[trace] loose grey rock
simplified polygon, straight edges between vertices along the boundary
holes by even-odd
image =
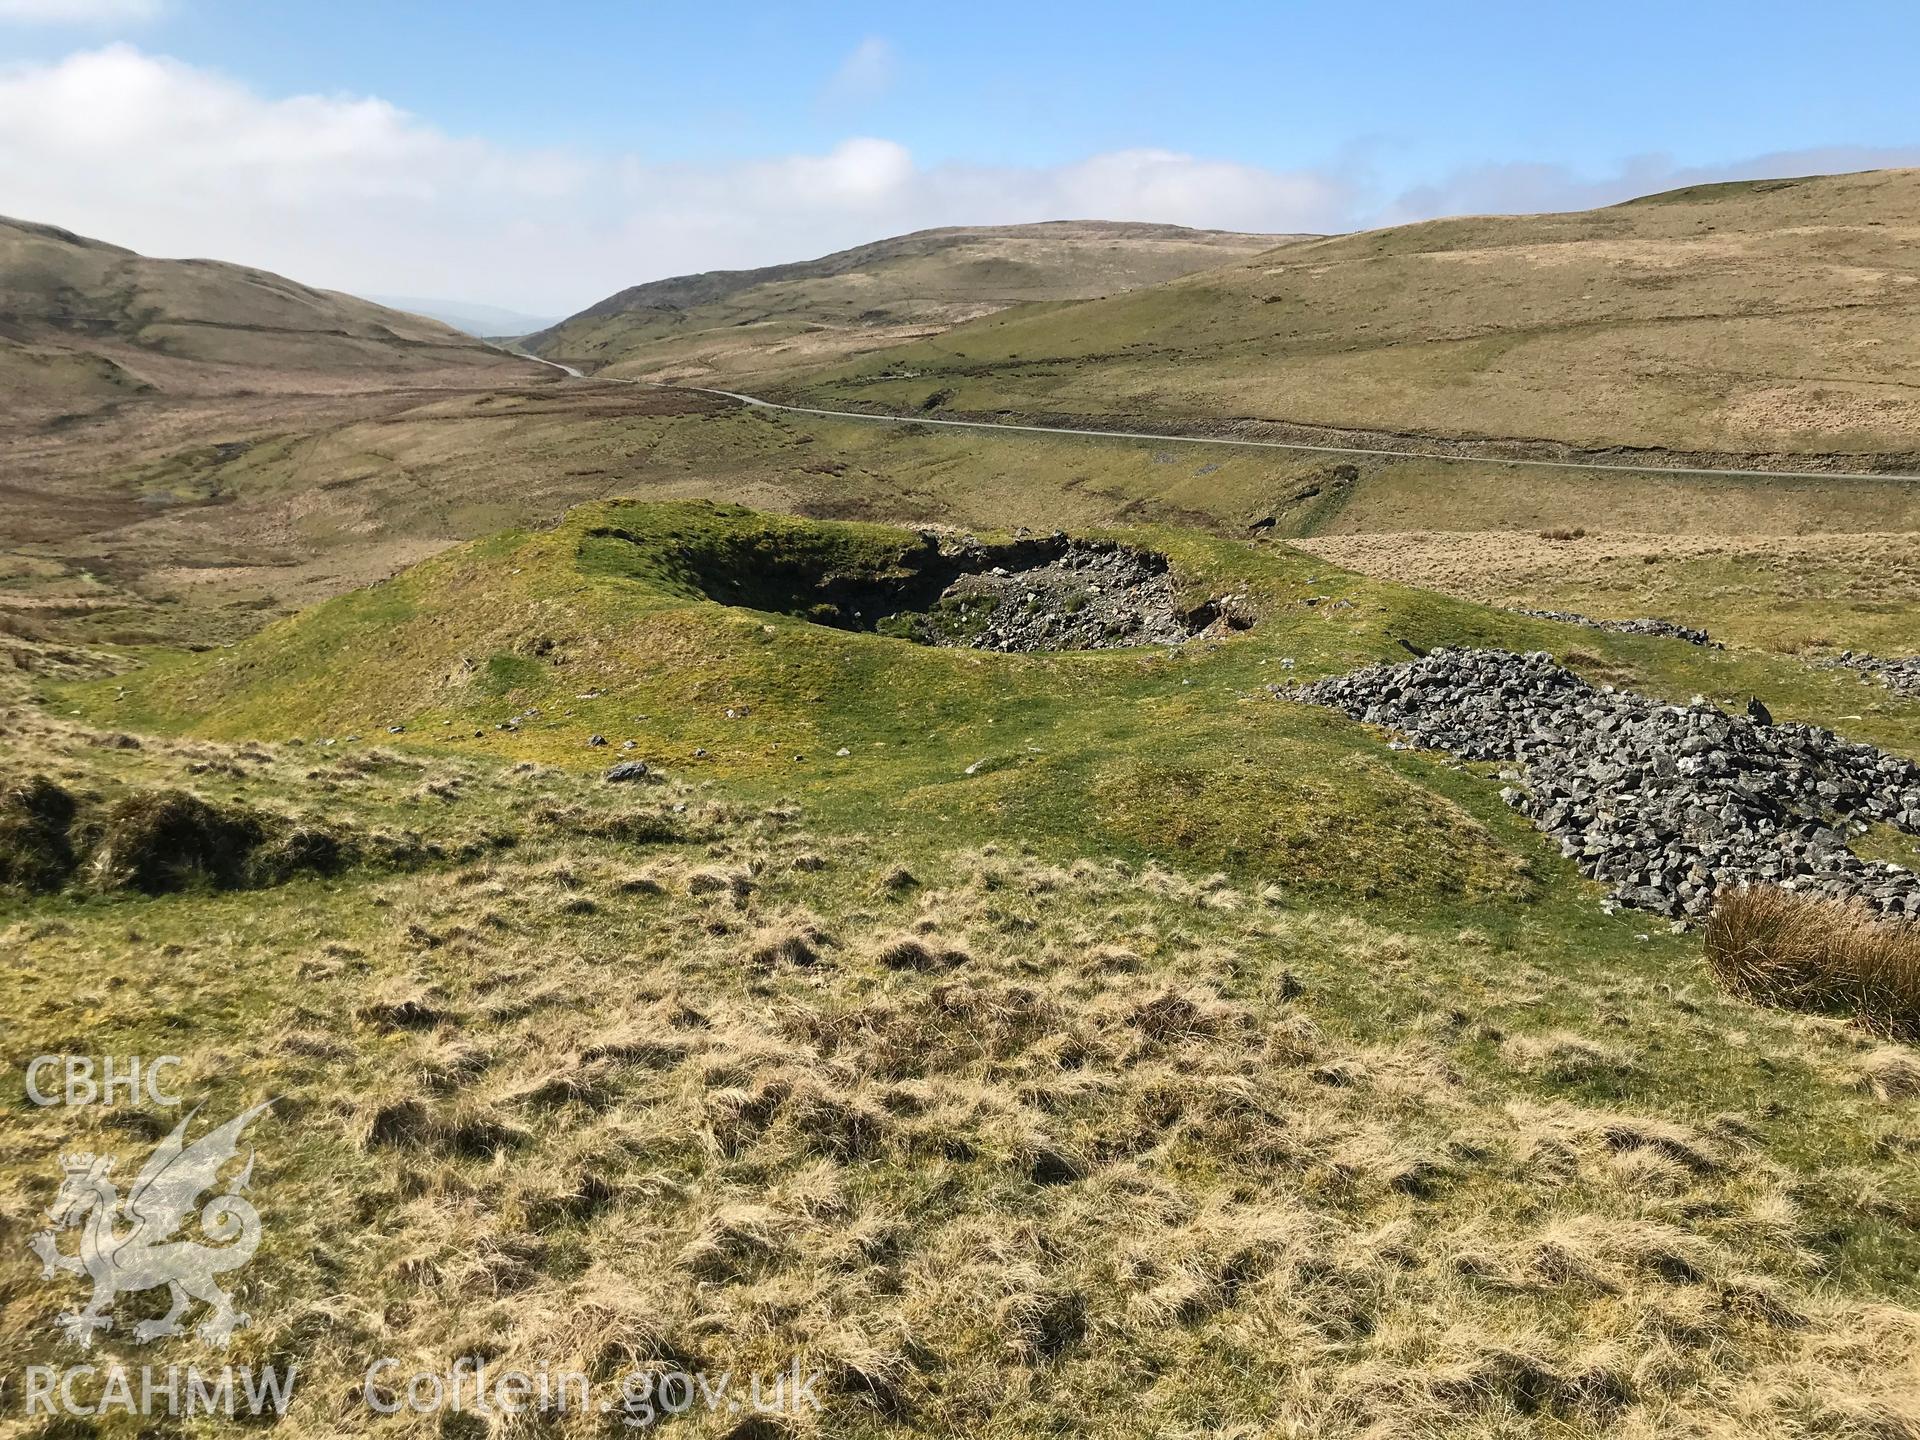
[[[1860,672],[1864,678],[1877,679],[1883,686],[1906,698],[1920,698],[1920,656],[1890,659],[1847,650],[1825,663],[1830,667],[1851,669]]]
[[[960,570],[924,611],[895,610],[889,619],[890,630],[931,645],[1011,652],[1069,651],[1156,645],[1178,645],[1210,631],[1243,628],[1251,622],[1235,601],[1222,597],[1195,606],[1181,601],[1166,556],[1113,542],[1056,535],[1021,542],[1015,563],[990,563],[988,550],[968,536],[950,542],[939,550],[944,565]]]
[[[1718,649],[1725,648],[1712,640],[1706,631],[1651,618],[1620,620],[1595,619],[1573,612],[1545,609],[1521,609],[1510,612],[1530,617],[1615,633],[1655,636],[1680,639],[1690,644]]]
[[[1857,856],[1847,842],[1875,822],[1920,836],[1920,765],[1801,723],[1759,724],[1703,702],[1673,707],[1633,693],[1596,689],[1543,653],[1443,648],[1416,662],[1377,666],[1303,686],[1269,687],[1277,696],[1329,706],[1359,720],[1397,731],[1419,745],[1470,760],[1519,762],[1503,798],[1555,839],[1583,873],[1608,884],[1614,901],[1673,918],[1703,916],[1722,887],[1763,883],[1826,897],[1857,897],[1886,915],[1920,916],[1920,874]]]
[[[611,767],[604,773],[603,780],[609,783],[616,783],[641,780],[645,779],[651,774],[649,765],[645,761],[633,760],[619,763]]]

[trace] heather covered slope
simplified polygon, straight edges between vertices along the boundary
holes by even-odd
[[[1651,447],[1683,451],[1910,456],[1920,445],[1920,171],[1888,171],[1696,187],[1584,213],[1447,219],[1299,244],[1124,295],[1002,314],[795,382],[815,402],[915,409],[937,394],[948,411],[1121,415],[1205,428],[1244,417],[1348,431],[1545,441],[1586,448]]]
[[[4,382],[0,419],[45,412],[76,413],[137,395],[180,396],[351,385],[362,389],[462,375],[469,379],[505,378],[525,368],[440,323],[243,266],[208,260],[161,260],[45,225],[0,218],[0,377]]]
[[[595,372],[697,382],[735,380],[801,365],[814,365],[944,330],[955,324],[1021,304],[1112,295],[1222,264],[1300,237],[1246,234],[1127,222],[1062,222],[1026,225],[940,229],[891,238],[812,260],[742,271],[716,271],[649,282],[617,293],[524,342],[536,354]]]

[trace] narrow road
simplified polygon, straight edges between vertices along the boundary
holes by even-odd
[[[753,408],[828,419],[876,424],[935,426],[972,430],[1038,434],[1401,459],[1420,459],[1449,463],[1566,470],[1604,471],[1665,476],[1853,481],[1920,482],[1920,474],[1686,467],[1465,455],[1430,451],[1356,447],[1231,437],[1196,436],[1116,429],[1082,428],[996,421],[944,419],[914,415],[876,414],[788,404],[718,388],[637,380],[620,377],[590,377],[573,367],[515,350],[512,355],[563,371],[570,378],[704,394],[728,399]]]

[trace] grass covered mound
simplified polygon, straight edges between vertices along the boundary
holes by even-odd
[[[1687,939],[1547,917],[1501,932],[1416,907],[1400,918],[1084,848],[1076,859],[919,829],[905,842],[825,827],[796,804],[750,803],[669,776],[635,791],[549,766],[441,751],[152,739],[139,752],[97,748],[80,726],[39,717],[12,732],[36,769],[74,790],[199,779],[211,802],[268,811],[302,793],[334,820],[434,848],[413,870],[350,869],[248,894],[75,895],[0,903],[0,1006],[17,1056],[64,1050],[81,1028],[100,1053],[185,1055],[177,1089],[215,1119],[281,1096],[249,1133],[264,1245],[229,1281],[251,1322],[225,1351],[185,1338],[156,1353],[128,1336],[166,1297],[126,1295],[87,1363],[301,1366],[288,1436],[366,1432],[365,1371],[381,1356],[442,1375],[461,1357],[585,1371],[605,1386],[627,1373],[819,1371],[821,1408],[761,1432],[701,1411],[674,1424],[688,1435],[1168,1435],[1253,1426],[1318,1435],[1911,1434],[1920,1225],[1913,1053],[1820,1018],[1757,1010],[1714,988]],[[86,1147],[135,1168],[161,1132],[124,1107],[42,1111],[14,1102],[0,1211],[24,1233],[52,1198],[62,1152]],[[20,1364],[77,1364],[50,1322],[82,1292],[18,1246],[0,1248],[0,1347]],[[590,822],[624,811],[673,818],[678,839]],[[599,1413],[547,1418],[532,1434],[608,1434]]]
[[[1579,631],[1357,576],[1292,549],[1155,528],[1087,534],[1165,557],[1176,605],[1217,605],[1253,626],[1170,645],[1076,653],[1004,654],[932,647],[806,619],[809,607],[925,573],[933,542],[911,529],[802,520],[701,503],[583,505],[548,532],[511,532],[458,548],[386,581],[283,621],[234,647],[159,663],[121,682],[67,692],[101,723],[345,744],[350,736],[585,769],[635,757],[767,802],[791,796],[837,827],[908,836],[928,827],[977,844],[1010,834],[1069,852],[1091,844],[1117,855],[1228,871],[1332,895],[1465,904],[1532,896],[1549,854],[1481,780],[1439,759],[1394,750],[1353,724],[1270,699],[1269,687],[1449,643],[1560,650],[1576,633],[1582,673],[1676,700],[1701,692],[1734,709],[1760,694],[1779,717],[1829,720],[1857,699],[1847,678],[1741,652],[1704,653],[1677,641]],[[1920,711],[1887,707],[1849,731],[1908,754],[1920,748]],[[981,534],[988,551],[1016,537]]]

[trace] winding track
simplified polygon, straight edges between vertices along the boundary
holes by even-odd
[[[878,424],[937,426],[974,430],[1040,434],[1403,459],[1420,459],[1451,463],[1695,477],[1861,481],[1876,481],[1903,484],[1920,483],[1920,474],[1829,471],[1808,471],[1664,466],[1452,454],[1443,452],[1342,446],[1233,437],[1197,436],[1113,429],[1080,428],[1026,423],[952,419],[846,411],[788,404],[718,388],[629,379],[625,377],[591,377],[570,366],[513,349],[514,356],[560,370],[572,379],[629,384],[722,397],[753,408],[813,417]]]

